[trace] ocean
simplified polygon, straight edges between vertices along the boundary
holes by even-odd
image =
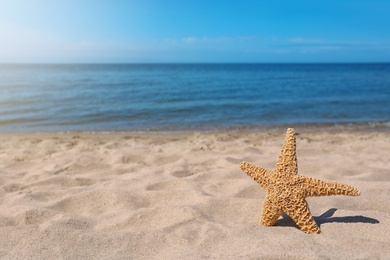
[[[160,130],[202,130],[248,128],[285,125],[310,124],[330,124],[334,125],[353,124],[384,124],[389,126],[390,118],[390,63],[372,64],[365,64],[54,64],[7,64],[0,65],[0,132],[65,131],[114,131],[137,130],[143,131]]]

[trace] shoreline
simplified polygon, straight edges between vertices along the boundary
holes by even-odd
[[[116,134],[135,133],[198,133],[226,133],[249,132],[247,133],[256,132],[283,132],[288,128],[299,129],[299,132],[311,133],[312,132],[390,132],[390,121],[379,121],[377,122],[353,122],[331,123],[300,123],[269,125],[257,125],[218,127],[200,127],[177,129],[172,128],[132,129],[109,129],[105,130],[101,129],[93,130],[88,130],[84,129],[78,130],[34,130],[28,131],[8,130],[0,130],[0,134],[34,134],[45,133],[49,134],[52,133],[65,134],[69,133],[99,134],[111,134],[118,133]]]

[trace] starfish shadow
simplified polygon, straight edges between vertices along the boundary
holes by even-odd
[[[356,216],[334,217],[332,217],[337,210],[336,208],[332,208],[327,211],[321,215],[317,217],[313,217],[319,227],[323,224],[328,223],[364,223],[375,224],[380,223],[379,220],[372,218],[361,216],[360,215]],[[276,221],[275,225],[280,226],[286,226],[295,227],[299,229],[300,229],[295,223],[287,214],[283,213],[282,216],[283,218]]]
[[[319,227],[321,224],[328,223],[364,223],[375,224],[379,223],[379,220],[373,218],[365,217],[360,215],[356,216],[335,217],[332,217],[333,215],[337,210],[336,208],[332,208],[319,216],[314,218],[318,225]]]

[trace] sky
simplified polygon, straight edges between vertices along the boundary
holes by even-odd
[[[260,0],[93,0],[0,0],[0,63],[173,63],[208,62],[212,63],[227,62],[237,63],[324,62],[390,62],[390,1],[385,0]]]

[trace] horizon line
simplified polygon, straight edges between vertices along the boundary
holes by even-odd
[[[157,64],[166,65],[197,65],[195,64],[204,65],[225,65],[229,64],[234,65],[250,65],[273,64],[277,65],[288,64],[303,64],[301,65],[308,64],[389,64],[390,61],[361,61],[363,62],[355,61],[335,61],[331,62],[327,61],[321,62],[323,61],[315,61],[313,62],[0,62],[0,65],[159,65]]]

